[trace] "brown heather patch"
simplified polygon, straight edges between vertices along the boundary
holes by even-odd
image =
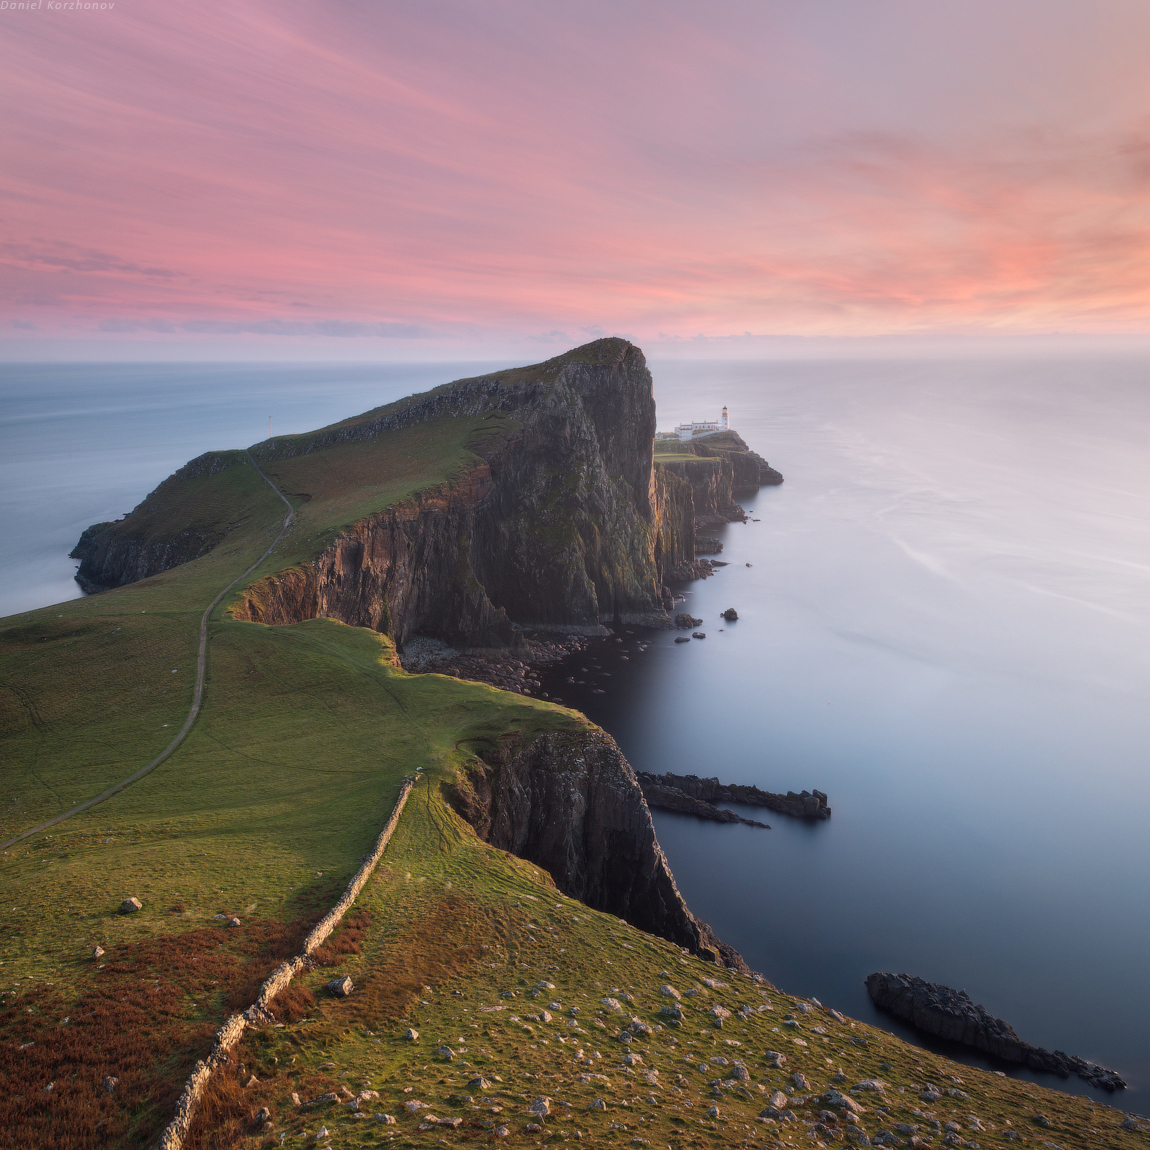
[[[340,958],[345,955],[361,953],[362,942],[371,924],[372,917],[370,911],[365,908],[355,908],[347,914],[340,925],[329,937],[325,943],[314,951],[312,957],[319,965],[328,966],[337,964]]]
[[[77,975],[78,992],[67,993],[47,983],[6,999],[0,1011],[0,1147],[81,1150],[146,1144],[167,1123],[190,1069],[209,1051],[215,1031],[231,1004],[259,984],[281,959],[295,952],[310,924],[302,920],[287,925],[272,920],[249,920],[241,930],[210,927],[121,946],[110,952],[102,966]],[[101,1085],[107,1075],[120,1080],[110,1094]]]

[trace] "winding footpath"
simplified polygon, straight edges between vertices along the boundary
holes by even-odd
[[[260,468],[249,451],[244,451],[256,470],[288,508],[288,514],[277,537],[255,563],[225,587],[207,607],[201,618],[195,687],[192,705],[183,726],[166,748],[154,759],[135,773],[97,796],[78,805],[72,809],[10,838],[0,843],[0,851],[28,837],[58,824],[106,800],[147,775],[172,754],[189,732],[201,708],[205,678],[208,625],[211,615],[230,590],[253,573],[271,554],[291,525],[295,511],[288,499]]]

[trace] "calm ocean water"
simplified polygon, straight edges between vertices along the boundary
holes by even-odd
[[[653,363],[662,427],[730,405],[733,425],[787,477],[784,485],[742,501],[758,522],[721,529],[728,568],[682,590],[709,638],[677,646],[668,633],[633,635],[622,656],[616,644],[551,674],[551,688],[614,733],[636,768],[698,773],[779,790],[817,787],[829,793],[834,818],[813,827],[770,815],[770,832],[656,814],[659,836],[690,906],[780,987],[871,1019],[862,979],[872,970],[896,969],[965,989],[1033,1043],[1089,1057],[1124,1074],[1132,1088],[1112,1100],[1127,1109],[1150,1111],[1150,661],[1150,363],[1118,360],[928,362]],[[68,552],[87,523],[123,514],[178,465],[207,448],[242,446],[275,433],[304,430],[476,370],[462,364],[375,368],[70,366],[5,368],[0,394],[1,615],[76,595]],[[1038,1080],[1090,1094],[1085,1083]],[[741,615],[733,625],[717,618],[730,605]],[[573,671],[589,685],[575,690],[563,682]]]

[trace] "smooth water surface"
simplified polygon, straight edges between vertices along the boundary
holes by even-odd
[[[892,968],[965,989],[1031,1042],[1084,1056],[1121,1071],[1133,1087],[1113,1102],[1150,1113],[1150,769],[1150,364],[1117,359],[1057,362],[653,364],[662,428],[730,406],[733,426],[787,476],[785,484],[742,501],[757,522],[721,528],[728,568],[682,589],[708,638],[676,646],[670,633],[629,634],[552,673],[549,686],[614,733],[636,768],[707,774],[777,790],[817,787],[829,793],[833,819],[813,827],[769,813],[770,832],[656,813],[658,834],[691,907],[781,988],[872,1018],[862,981],[869,971]],[[67,554],[87,524],[124,514],[173,469],[206,449],[245,446],[268,434],[307,430],[494,364],[369,367],[42,366],[4,369],[0,391],[0,616],[77,595]],[[733,625],[717,618],[730,605],[741,615]],[[1091,1093],[1083,1083],[1045,1082]]]
[[[730,406],[733,426],[787,477],[784,484],[741,501],[756,521],[722,528],[726,569],[686,588],[682,607],[704,620],[705,640],[676,645],[671,633],[634,632],[558,667],[544,687],[580,707],[614,735],[636,769],[690,773],[777,790],[826,790],[833,819],[813,826],[768,812],[769,832],[655,812],[658,835],[690,907],[778,986],[907,1033],[871,1008],[861,981],[874,970],[900,970],[966,990],[1034,1044],[1066,1050],[1120,1070],[1132,1089],[1104,1100],[1150,1112],[1150,511],[1150,367],[1115,360],[1101,363],[822,363],[655,366],[662,428]],[[1089,1085],[1045,1077],[1044,1083],[1091,1094]],[[718,617],[730,605],[740,613],[733,625]]]

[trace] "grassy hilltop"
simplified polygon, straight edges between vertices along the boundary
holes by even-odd
[[[381,865],[312,970],[276,1003],[279,1022],[248,1033],[233,1060],[214,1078],[189,1146],[292,1145],[415,1146],[501,1141],[673,1146],[762,1144],[796,1146],[843,1139],[846,1128],[932,1143],[982,1146],[1146,1146],[1146,1135],[1119,1127],[1124,1116],[1100,1103],[969,1069],[712,965],[560,894],[545,871],[482,842],[449,802],[458,770],[489,749],[525,747],[544,732],[587,730],[583,716],[550,703],[443,676],[406,674],[387,635],[321,618],[271,628],[231,617],[240,586],[210,621],[205,706],[186,740],[160,767],[110,800],[7,848],[0,858],[0,1146],[123,1147],[154,1145],[190,1070],[227,1014],[251,1004],[260,983],[337,898],[386,821],[404,775],[422,774]],[[159,542],[195,525],[218,540],[206,555],[135,584],[0,621],[0,841],[63,813],[129,775],[164,749],[190,708],[200,614],[220,590],[258,559],[280,530],[283,505],[241,451],[212,474],[174,485],[147,506],[146,529]],[[272,440],[254,453],[297,510],[293,526],[249,583],[315,559],[341,529],[430,489],[458,482],[515,420],[458,414],[354,440],[317,432],[324,445],[300,454],[298,441]],[[865,1111],[814,1127],[827,1107],[813,1095],[870,1078],[886,1085],[852,1095]],[[758,1119],[775,1091],[791,1089],[795,1122]],[[336,973],[353,977],[355,993],[340,1000],[323,989]],[[133,916],[117,910],[133,894],[145,905]],[[919,1097],[928,1082],[942,1092],[929,1103]],[[662,1009],[680,1001],[679,1025]]]

